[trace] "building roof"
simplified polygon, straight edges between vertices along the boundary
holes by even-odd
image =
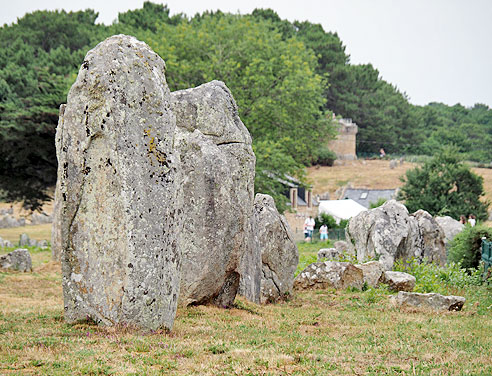
[[[351,199],[368,209],[371,203],[375,203],[381,198],[388,200],[395,198],[397,193],[397,189],[386,189],[382,190],[346,188],[341,199]]]
[[[358,203],[351,199],[347,199],[345,200],[320,200],[318,210],[318,214],[326,213],[334,217],[338,222],[342,219],[349,219],[355,216],[361,212],[367,210],[366,208]]]

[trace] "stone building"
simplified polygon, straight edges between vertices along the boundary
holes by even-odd
[[[333,151],[337,156],[337,160],[353,160],[357,159],[356,150],[356,137],[358,130],[357,124],[352,122],[352,119],[338,119],[337,131],[338,133],[335,139],[330,141],[328,144],[329,149]]]

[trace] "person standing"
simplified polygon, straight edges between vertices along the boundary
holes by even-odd
[[[476,217],[472,214],[470,214],[468,220],[468,222],[473,228],[476,224]]]
[[[320,228],[319,233],[320,231],[320,240],[323,241],[323,240],[326,241],[328,240],[328,229],[326,225],[327,224],[323,224]]]
[[[305,227],[308,233],[308,237],[306,239],[307,241],[311,241],[312,239],[313,234],[315,225],[315,222],[311,215],[305,220]]]

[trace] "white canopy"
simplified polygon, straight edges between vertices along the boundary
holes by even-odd
[[[338,224],[342,219],[349,219],[355,216],[361,212],[367,210],[366,208],[355,201],[351,199],[345,199],[341,200],[320,200],[318,210],[318,215],[325,213],[332,216]]]

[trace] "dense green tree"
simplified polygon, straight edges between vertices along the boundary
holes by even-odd
[[[9,200],[23,200],[26,207],[35,209],[48,197],[46,189],[55,184],[57,167],[54,143],[54,138],[60,104],[66,102],[66,95],[89,44],[101,36],[101,29],[94,23],[98,15],[92,10],[82,12],[48,11],[37,11],[20,18],[17,23],[0,29],[0,124],[0,188]]]
[[[483,178],[472,172],[468,166],[461,161],[455,149],[449,148],[440,152],[420,167],[407,171],[405,178],[401,179],[405,183],[400,192],[400,199],[404,200],[407,207],[410,212],[423,209],[434,215],[448,215],[456,219],[463,215],[473,214],[480,220],[487,219],[487,210],[489,203],[479,200],[484,195],[483,184]]]

